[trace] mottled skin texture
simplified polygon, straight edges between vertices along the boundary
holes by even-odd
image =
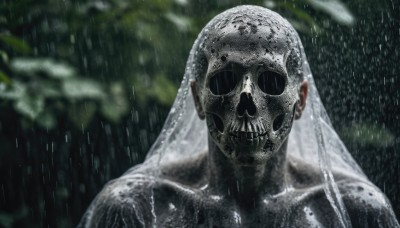
[[[341,227],[330,203],[326,197],[319,168],[304,161],[287,156],[287,140],[293,121],[299,118],[306,104],[307,92],[307,82],[303,80],[298,36],[288,22],[276,14],[258,7],[244,7],[227,15],[206,32],[206,37],[199,45],[199,54],[203,59],[204,67],[191,85],[196,107],[199,117],[206,120],[209,131],[209,150],[196,157],[162,166],[150,168],[146,171],[132,172],[108,183],[95,200],[88,212],[83,218],[80,225],[90,227]],[[347,173],[332,171],[350,218],[353,227],[399,227],[390,205],[384,195],[373,185]],[[210,87],[210,81],[220,73],[228,71],[237,75],[238,79],[227,93],[217,94]],[[259,82],[260,74],[276,72],[284,80],[284,90],[277,94],[271,94],[263,89]],[[278,116],[283,116],[281,121],[277,121]],[[161,173],[153,176],[157,169]]]
[[[160,178],[154,179],[150,176],[138,174],[127,179],[123,178],[112,181],[106,186],[97,198],[98,205],[95,209],[89,227],[339,227],[332,209],[326,197],[319,180],[319,172],[316,167],[312,167],[300,161],[289,159],[286,166],[286,177],[295,180],[293,188],[287,191],[272,195],[266,194],[254,200],[247,198],[241,203],[237,201],[235,195],[241,195],[233,188],[230,193],[220,194],[218,190],[208,185],[210,172],[207,164],[209,160],[206,155],[194,159],[162,168],[164,175]],[[387,200],[379,190],[372,186],[340,173],[336,173],[335,177],[351,219],[353,227],[397,227],[396,223]],[[154,209],[150,202],[154,201]],[[226,179],[235,178],[227,176]],[[152,217],[156,214],[156,220]]]

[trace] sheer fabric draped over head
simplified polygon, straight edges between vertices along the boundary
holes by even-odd
[[[256,6],[240,6],[228,10],[218,15],[209,22],[203,29],[196,40],[190,52],[182,82],[173,105],[166,120],[162,131],[149,151],[144,163],[134,167],[127,171],[122,178],[142,172],[150,173],[155,176],[159,175],[156,167],[207,152],[208,148],[208,132],[205,121],[200,120],[196,112],[190,87],[190,81],[195,80],[201,76],[207,63],[202,55],[201,49],[209,31],[216,28],[220,22],[230,15],[235,14],[264,14],[274,16],[278,15],[267,9]],[[319,96],[303,47],[297,33],[292,29],[296,35],[301,56],[302,72],[309,85],[307,105],[300,119],[295,121],[289,137],[287,156],[294,156],[320,167],[321,180],[324,184],[325,193],[343,226],[348,227],[349,219],[337,187],[333,179],[332,170],[340,170],[359,179],[368,181],[364,174],[351,156],[334,129]]]
[[[191,50],[186,66],[185,73],[173,105],[165,122],[162,131],[148,153],[145,162],[140,166],[135,167],[126,174],[134,170],[142,169],[146,166],[157,166],[162,163],[166,163],[193,156],[197,154],[207,152],[208,143],[206,138],[208,133],[205,121],[200,120],[195,109],[192,95],[190,89],[190,81],[196,80],[203,71],[205,62],[200,50],[209,30],[214,27],[229,14],[248,13],[254,11],[258,13],[276,14],[265,8],[253,6],[240,6],[228,10],[220,14],[211,20],[203,29],[196,40]],[[289,144],[288,155],[294,156],[306,160],[310,163],[319,164],[324,161],[324,169],[339,169],[364,179],[366,177],[351,156],[334,129],[319,96],[303,47],[300,40],[296,34],[301,51],[302,67],[304,78],[308,81],[309,87],[307,105],[300,119],[295,121],[289,137]]]

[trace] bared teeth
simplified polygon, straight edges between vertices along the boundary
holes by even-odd
[[[263,138],[265,134],[257,132],[252,132],[238,131],[234,131],[230,133],[230,135],[236,137],[240,139],[248,139]]]
[[[253,124],[252,122],[244,121],[242,122],[237,122],[231,125],[230,124],[229,134],[237,139],[245,141],[251,141],[255,140],[259,142],[263,141],[266,136],[267,132],[265,132],[265,127],[263,123],[259,121],[256,122],[258,123]]]
[[[253,138],[252,134],[253,133],[249,132],[247,134],[247,139],[249,139]]]
[[[246,129],[245,124],[246,126],[245,122],[243,122],[241,127],[241,131],[244,132],[246,132]]]

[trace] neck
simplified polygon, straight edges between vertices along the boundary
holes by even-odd
[[[251,204],[247,206],[253,205],[257,202],[260,202],[260,198],[266,195],[274,195],[282,192],[285,188],[285,179],[286,159],[287,141],[285,141],[281,148],[270,157],[265,163],[261,163],[250,166],[245,166],[236,164],[223,154],[210,137],[209,140],[209,154],[208,158],[210,187],[218,194],[231,198],[235,198],[239,204]]]

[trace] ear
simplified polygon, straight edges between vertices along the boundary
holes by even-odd
[[[200,98],[197,89],[197,82],[194,80],[193,79],[190,83],[192,93],[194,100],[195,107],[198,115],[201,120],[205,119],[205,116],[204,111],[202,105],[200,101]]]
[[[295,107],[295,112],[294,117],[295,119],[299,119],[301,116],[304,109],[306,105],[306,101],[308,93],[308,83],[305,79],[300,85],[299,94],[299,99],[296,104]]]

